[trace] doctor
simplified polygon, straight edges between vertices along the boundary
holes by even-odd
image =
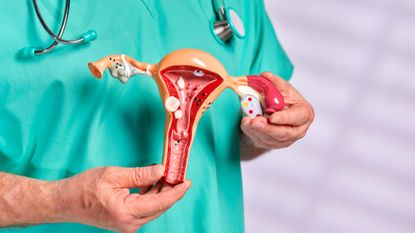
[[[276,37],[261,0],[246,1],[226,0],[226,7],[232,7],[244,23],[244,35],[232,35],[226,43],[212,33],[211,20],[219,20],[217,3],[206,0],[189,1],[111,0],[72,1],[64,38],[78,38],[82,33],[92,29],[98,33],[94,41],[77,45],[59,45],[50,53],[29,57],[34,50],[22,52],[22,48],[29,46],[46,47],[52,40],[40,23],[30,0],[22,1],[4,0],[0,11],[0,232],[48,232],[73,233],[117,231],[122,232],[194,232],[244,232],[242,187],[240,159],[254,159],[268,150],[286,147],[304,136],[314,117],[312,106],[286,81],[291,77],[293,68]],[[189,180],[172,188],[156,184],[165,169],[160,165],[147,166],[160,163],[162,153],[164,112],[154,83],[143,76],[130,81],[130,85],[121,85],[113,78],[101,83],[91,77],[86,64],[108,54],[127,54],[138,59],[155,63],[166,54],[176,49],[189,47],[204,50],[218,58],[232,75],[257,74],[263,72],[283,92],[288,108],[267,118],[241,119],[238,98],[232,91],[226,90],[215,102],[199,123],[197,135],[193,144],[187,176],[192,182],[192,189]],[[43,18],[53,32],[57,33],[61,25],[65,0],[43,0],[38,2]],[[132,188],[140,188],[138,194]]]

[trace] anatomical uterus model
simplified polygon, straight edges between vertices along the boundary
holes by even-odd
[[[154,79],[157,84],[162,101],[166,110],[165,136],[163,162],[165,166],[165,173],[162,179],[166,184],[176,184],[184,181],[190,149],[195,136],[198,122],[208,108],[225,88],[230,88],[236,92],[241,99],[242,110],[247,115],[253,118],[258,115],[269,114],[283,109],[285,104],[282,96],[269,80],[261,76],[247,76],[233,77],[228,74],[222,64],[210,54],[196,49],[183,49],[172,52],[166,56],[157,64],[149,64],[138,61],[126,55],[109,55],[95,62],[88,63],[91,72],[96,78],[101,78],[105,70],[109,69],[111,75],[125,84],[133,76],[137,74],[146,74]]]

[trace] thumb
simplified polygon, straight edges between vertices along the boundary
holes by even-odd
[[[119,178],[118,182],[124,187],[129,188],[146,186],[151,185],[156,182],[160,180],[163,175],[164,171],[164,166],[162,165],[151,165],[153,166],[141,167],[127,168],[123,168],[120,172],[118,178]]]
[[[168,209],[182,198],[191,185],[191,182],[188,180],[186,180],[182,183],[178,184],[173,187],[168,187],[158,193],[155,193],[143,195],[137,197],[138,201],[135,202],[136,205],[130,205],[139,210],[143,212],[141,213],[147,216],[153,216],[162,213]]]

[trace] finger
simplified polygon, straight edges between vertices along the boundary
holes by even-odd
[[[156,183],[148,193],[151,194],[155,194],[160,192],[162,187],[163,187],[164,184],[163,183],[159,181],[159,182]]]
[[[264,134],[260,134],[258,135],[254,135],[252,136],[252,140],[255,146],[255,147],[260,148],[267,149],[271,149],[275,146],[269,143],[273,141],[273,138],[268,136]]]
[[[247,116],[246,116],[242,118],[241,122],[241,126],[244,126],[245,124],[245,126],[249,124],[249,122],[253,119]]]
[[[261,147],[267,149],[272,149],[283,148],[287,147],[292,144],[296,140],[287,140],[281,141],[269,136],[259,136],[260,140],[261,140],[261,144],[258,144],[263,146],[258,146],[256,147]]]
[[[314,114],[312,109],[310,105],[305,101],[301,101],[301,102],[296,103],[288,108],[278,112],[273,113],[269,119],[270,119],[270,123],[277,125],[281,125],[298,126],[305,124],[312,119]]]
[[[247,125],[244,125],[244,131],[250,138],[254,140],[256,138],[266,144],[275,144],[275,140],[280,141],[291,139],[293,133],[292,130],[293,127],[289,126],[281,126],[270,124],[266,118],[262,117],[256,117],[250,121]]]
[[[255,147],[267,149],[272,148],[266,143],[265,142],[266,140],[262,137],[266,137],[272,138],[268,136],[267,136],[264,133],[255,132],[255,129],[254,129],[250,126],[249,125],[247,130],[243,130],[243,133],[246,135],[241,136],[245,139],[242,141],[244,141],[246,145],[254,145]],[[265,135],[265,136],[261,136],[259,135]],[[250,141],[247,141],[248,140]]]
[[[249,135],[257,133],[257,130],[262,130],[262,128],[266,125],[268,121],[265,117],[259,116],[252,119],[251,120],[249,117],[245,117],[250,119],[244,119],[243,118],[241,125],[241,129]]]
[[[161,192],[164,192],[171,189],[172,188],[174,187],[170,185],[164,185],[161,190]]]
[[[124,187],[131,188],[136,187],[149,186],[156,182],[160,180],[163,175],[164,171],[164,165],[151,165],[153,166],[144,167],[126,168],[122,168],[118,169],[116,177],[119,183]]]
[[[249,122],[251,123],[249,123],[251,127],[255,130],[262,130],[268,123],[268,122],[267,118],[266,118],[262,116],[257,116],[259,117],[256,117]]]
[[[292,127],[288,126],[284,126],[276,127],[275,125],[269,124],[267,119],[263,117],[258,117],[242,123],[241,127],[244,133],[251,139],[255,146],[260,148],[271,149],[277,147],[286,147],[285,144],[293,144],[290,141],[296,140],[303,136],[302,132],[306,132],[306,128],[299,129]]]
[[[252,119],[248,117],[243,117],[245,118],[242,118],[241,124],[240,126],[241,130],[245,132],[246,133],[250,131],[251,130],[252,130],[250,126],[250,122]]]
[[[273,134],[272,132],[260,133],[252,137],[257,137],[256,141],[255,143],[257,147],[261,147],[267,149],[269,149],[284,148],[289,146],[299,139],[305,135],[305,133],[303,134],[288,131],[283,133],[277,132],[283,135],[282,136],[276,135],[278,134]],[[270,130],[266,126],[265,131]],[[291,134],[295,134],[295,136],[291,136]],[[270,127],[272,127],[271,124]]]
[[[266,149],[286,147],[290,145],[295,141],[305,136],[305,134],[310,124],[304,124],[300,126],[296,127],[285,125],[274,125],[269,123],[262,117],[257,117],[243,123],[242,121],[241,127],[243,131],[247,136],[253,142],[256,147],[266,148]]]
[[[144,224],[153,220],[157,218],[161,215],[167,211],[167,209],[166,209],[154,215],[149,216],[141,218],[140,221],[143,225]],[[162,182],[158,182],[156,185],[162,184],[161,185],[161,190],[160,188],[159,192],[164,192],[173,188],[173,186],[164,184]]]
[[[140,188],[140,190],[139,194],[142,195],[148,192],[153,186],[151,185],[147,186],[145,186]]]
[[[284,142],[288,141],[297,140],[303,137],[304,137],[309,125],[307,124],[298,127],[273,125],[270,124],[265,130],[264,128],[264,132],[278,142]]]
[[[171,206],[182,198],[187,190],[191,187],[191,183],[188,179],[185,182],[181,183],[166,191],[155,194],[149,194],[143,195],[138,198],[140,201],[136,202],[140,205],[137,209],[143,211],[144,216],[151,216],[156,215],[170,208]]]
[[[272,147],[266,142],[274,140],[273,139],[273,138],[267,135],[264,129],[269,125],[268,120],[264,117],[257,117],[255,118],[245,122],[241,125],[241,127],[243,131],[247,136],[255,145],[257,147],[268,149]]]

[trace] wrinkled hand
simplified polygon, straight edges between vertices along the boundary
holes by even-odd
[[[242,136],[242,140],[246,145],[264,149],[275,149],[287,147],[303,137],[304,137],[308,129],[314,118],[314,112],[312,106],[302,97],[300,93],[287,82],[279,77],[268,72],[261,74],[263,76],[271,81],[283,95],[287,107],[284,110],[277,112],[266,118],[266,117],[259,116],[252,119],[248,117],[243,117],[241,124],[241,128],[244,134]]]
[[[184,183],[171,187],[158,182],[163,175],[164,169],[162,165],[156,165],[148,167],[138,168],[103,167],[92,169],[70,178],[56,182],[57,187],[60,191],[56,200],[58,208],[57,209],[61,214],[63,219],[70,222],[77,222],[124,233],[134,233],[144,224],[158,217],[168,209],[176,202],[181,199],[190,186],[190,181],[186,180]],[[136,188],[140,188],[140,194],[134,194],[129,192],[129,188]]]

